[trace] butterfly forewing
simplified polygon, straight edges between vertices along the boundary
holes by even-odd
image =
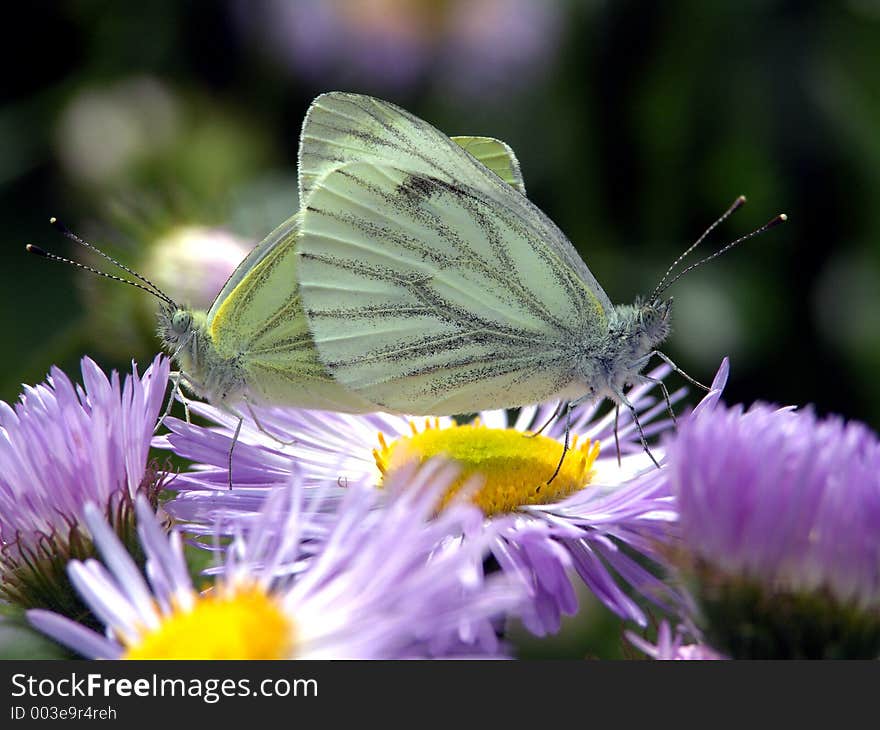
[[[429,124],[388,102],[353,94],[333,93],[318,97],[308,112],[300,143],[300,189],[303,211],[274,231],[249,254],[222,289],[208,315],[209,334],[220,356],[243,367],[251,397],[256,401],[349,411],[384,409],[415,413],[452,413],[538,401],[564,390],[571,380],[571,342],[592,341],[605,330],[610,302],[572,246],[554,224],[525,198],[520,167],[511,149],[501,141],[483,137],[449,138]]]
[[[256,265],[275,248],[290,245],[296,233],[297,216],[292,216],[277,227],[255,246],[236,268],[214,300],[208,314],[209,321],[216,315],[217,311],[240,282],[245,279]]]
[[[553,396],[572,384],[572,344],[601,335],[607,326],[604,303],[562,258],[550,243],[561,233],[524,198],[498,179],[511,198],[522,200],[526,206],[507,206],[476,189],[385,165],[361,162],[334,169],[317,182],[302,213],[302,236],[298,246],[300,293],[319,356],[335,380],[384,408],[413,413],[451,413],[534,402]]]
[[[446,135],[425,121],[391,103],[368,96],[338,92],[332,92],[317,97],[306,115],[300,140],[299,165],[300,201],[303,206],[319,178],[341,165],[351,162],[369,162],[381,165],[390,165],[410,173],[427,175],[451,184],[468,186],[491,198],[523,219],[536,219],[535,226],[549,231],[545,244],[546,248],[592,291],[606,312],[611,310],[612,304],[570,242],[540,210]],[[514,157],[514,168],[520,169]]]
[[[300,136],[299,165],[300,200],[304,205],[318,179],[333,169],[352,162],[374,162],[380,164],[392,164],[402,169],[425,174],[447,181],[479,186],[486,175],[486,168],[433,126],[393,104],[367,96],[337,92],[317,96],[307,113]]]

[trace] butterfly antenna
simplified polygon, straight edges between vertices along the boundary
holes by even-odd
[[[654,302],[661,292],[665,290],[664,284],[674,269],[713,232],[712,231],[728,218],[737,210],[746,203],[746,196],[740,195],[723,214],[704,231],[702,235],[681,254],[669,267],[655,288],[648,301]]]
[[[788,220],[787,215],[783,213],[778,215],[763,225],[749,233],[731,242],[716,252],[693,264],[685,268],[669,281],[660,289],[655,292],[654,297],[657,297],[683,276],[694,269],[722,255],[736,246],[759,235],[772,228]]]
[[[139,285],[125,279],[101,272],[81,264],[80,268],[104,275],[112,279],[128,283],[150,292],[166,303],[176,307],[175,303],[160,288],[147,278],[123,264],[100,249],[84,240],[74,233],[56,218],[52,216],[49,221],[52,226],[68,239],[94,252],[141,282],[146,286]],[[54,255],[50,255],[46,257],[77,265],[77,263]]]
[[[61,262],[102,277],[130,285],[147,292],[163,301],[176,309],[177,307],[176,303],[159,290],[155,290],[141,284],[100,270],[79,262],[48,252],[38,246],[31,244],[27,244],[25,248],[27,252],[51,260]]]

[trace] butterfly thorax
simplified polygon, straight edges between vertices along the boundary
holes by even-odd
[[[638,375],[647,363],[647,356],[665,340],[670,331],[669,317],[672,299],[663,301],[643,303],[638,301],[630,305],[618,305],[609,313],[607,333],[598,344],[581,362],[579,375],[589,394],[613,399],[623,388],[636,382]]]
[[[206,312],[182,308],[167,307],[159,311],[158,318],[158,333],[166,350],[171,354],[184,377],[183,383],[200,397],[205,398],[216,404],[236,400],[242,395],[245,389],[245,377],[237,358],[225,357],[219,353],[208,331]]]

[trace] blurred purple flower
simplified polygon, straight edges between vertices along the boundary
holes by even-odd
[[[865,425],[833,417],[820,420],[811,411],[796,411],[759,404],[744,412],[742,407],[716,408],[710,417],[688,421],[669,448],[670,469],[678,502],[682,535],[690,550],[726,573],[757,579],[768,584],[808,591],[827,589],[840,601],[880,607],[880,441]]]
[[[694,641],[686,642],[688,631],[679,625],[674,634],[668,622],[664,621],[659,626],[656,644],[652,644],[645,639],[629,631],[625,632],[628,640],[638,649],[653,659],[658,660],[721,660],[726,658],[707,646]]]
[[[56,135],[57,152],[62,166],[71,178],[86,185],[118,185],[140,163],[169,149],[181,133],[182,112],[179,100],[171,89],[158,79],[144,75],[134,75],[109,83],[78,87],[61,114]]]
[[[483,94],[502,92],[540,76],[555,55],[562,24],[562,7],[557,4],[522,0],[450,0],[441,4],[427,0],[370,0],[355,3],[344,0],[302,0],[292,3],[281,0],[263,0],[257,3],[241,3],[238,7],[242,23],[267,40],[271,49],[289,68],[324,85],[368,83],[383,88],[403,89],[432,77],[454,90]]]
[[[253,242],[242,239],[223,229],[189,225],[174,227],[154,242],[143,269],[154,282],[165,291],[172,292],[176,300],[197,309],[207,310],[232,273],[253,247]],[[155,310],[154,300],[148,300],[149,305]]]
[[[461,504],[431,520],[440,493],[454,473],[439,463],[400,476],[406,484],[392,485],[387,496],[365,487],[348,490],[321,551],[303,561],[308,523],[322,496],[319,491],[308,501],[300,480],[294,476],[286,488],[274,491],[257,521],[237,534],[224,553],[222,571],[211,589],[198,594],[188,575],[180,533],[164,534],[146,501],[138,501],[139,534],[147,559],[148,584],[94,505],[86,509],[86,519],[105,561],[71,562],[68,572],[80,595],[107,627],[106,637],[49,611],[28,611],[31,624],[89,658],[216,658],[367,659],[471,655],[497,657],[500,647],[492,623],[522,600],[522,588],[501,576],[482,579],[480,569],[490,535],[466,545],[452,544],[447,535],[480,517],[473,508]],[[377,500],[388,497],[385,510],[375,509]],[[285,528],[279,532],[266,528],[280,521]]]

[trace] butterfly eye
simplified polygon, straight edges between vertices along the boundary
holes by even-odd
[[[184,334],[191,328],[192,322],[192,315],[188,312],[179,310],[173,314],[171,323],[173,330],[178,334]]]

